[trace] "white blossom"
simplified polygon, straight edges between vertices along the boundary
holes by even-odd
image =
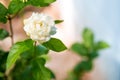
[[[49,16],[45,14],[33,13],[31,17],[27,19],[24,20],[24,30],[26,33],[32,40],[37,41],[40,43],[42,43],[48,41],[50,38],[52,34],[53,36],[56,32],[55,23],[53,19]]]

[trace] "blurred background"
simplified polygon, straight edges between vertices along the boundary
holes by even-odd
[[[57,1],[49,6],[50,7],[41,8],[27,7],[24,12],[24,15],[17,16],[13,21],[14,32],[15,36],[14,34],[15,41],[19,41],[22,40],[27,37],[25,34],[23,30],[23,23],[22,23],[24,18],[28,18],[34,10],[34,12],[36,12],[45,13],[51,16],[56,20],[57,19],[63,19],[64,21],[62,24],[56,25],[58,32],[57,30],[57,34],[53,37],[56,37],[62,40],[67,46],[69,48],[74,42],[82,40],[81,35],[82,30],[86,27],[92,29],[95,35],[95,39],[96,41],[101,40],[103,40],[107,42],[110,46],[110,48],[105,50],[101,50],[99,58],[96,59],[94,63],[94,69],[86,75],[85,76],[85,80],[120,80],[120,73],[119,75],[120,69],[120,42],[119,44],[120,36],[119,38],[120,30],[119,32],[120,28],[120,4],[119,6],[120,0],[57,0]],[[68,50],[61,53],[55,54],[54,53],[56,52],[50,52],[49,54],[51,58],[51,59],[46,66],[50,68],[55,74],[57,78],[57,80],[63,80],[67,77],[68,73],[81,59],[79,56]],[[3,45],[2,48],[7,51],[10,47],[11,46],[9,37],[3,41],[0,42],[0,45]],[[6,25],[0,23],[0,27],[4,28],[8,30],[9,30],[8,22]],[[0,2],[4,4],[7,7],[9,3],[9,0],[0,0]],[[7,40],[7,44],[6,42]]]

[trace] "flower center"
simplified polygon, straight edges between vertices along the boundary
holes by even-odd
[[[41,22],[39,23],[40,27],[43,27],[43,23]]]

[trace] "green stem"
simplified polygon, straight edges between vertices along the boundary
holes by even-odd
[[[37,42],[35,40],[34,45],[34,57],[36,57],[36,50]]]
[[[34,46],[33,50],[34,48],[32,55],[32,56],[29,61],[29,62],[33,62],[31,61],[35,60],[36,56],[36,50],[37,42],[35,41],[33,45]]]

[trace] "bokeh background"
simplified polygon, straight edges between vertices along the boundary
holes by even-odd
[[[95,34],[95,39],[96,41],[101,40],[103,40],[107,42],[110,46],[110,48],[105,50],[101,50],[99,58],[96,59],[94,63],[94,69],[86,75],[85,76],[85,80],[120,80],[120,42],[119,44],[120,36],[119,38],[120,30],[120,0],[57,0],[57,1],[49,6],[50,7],[41,8],[27,7],[24,12],[24,15],[20,15],[15,18],[12,22],[13,22],[14,32],[15,36],[14,34],[15,41],[19,41],[25,39],[23,38],[27,38],[24,31],[23,30],[23,19],[29,17],[33,11],[36,12],[45,13],[51,16],[55,19],[63,19],[64,21],[62,24],[58,25],[56,25],[57,29],[57,34],[53,37],[56,37],[60,39],[66,44],[68,48],[75,42],[77,41],[81,41],[81,33],[84,28],[87,27],[91,29],[92,29]],[[51,60],[45,65],[48,67],[54,72],[57,78],[57,80],[64,80],[67,76],[68,72],[82,59],[79,56],[68,50],[57,54],[53,54],[56,52],[50,52],[49,55],[51,58]],[[3,41],[0,41],[0,47],[7,51],[10,47],[11,46],[10,42],[10,38],[8,38]],[[9,28],[8,23],[6,24],[5,25],[0,23],[0,28],[4,28],[8,30],[9,32]],[[9,0],[0,0],[0,2],[4,4],[7,7],[9,3]]]

